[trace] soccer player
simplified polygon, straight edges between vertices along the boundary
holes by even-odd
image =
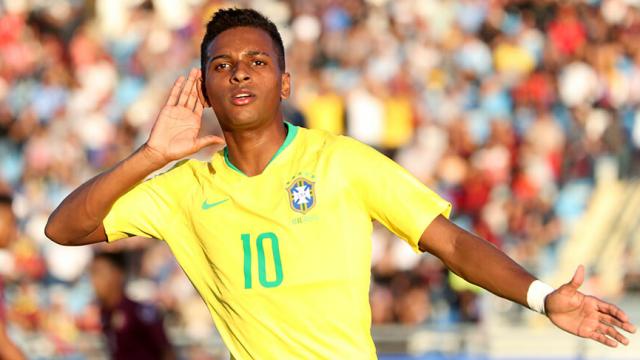
[[[117,165],[85,183],[68,196],[51,215],[45,231],[48,237],[63,245],[78,245],[115,240],[137,235],[165,240],[206,304],[225,343],[234,359],[376,359],[376,352],[370,333],[371,318],[368,297],[370,266],[372,219],[376,220],[407,241],[416,251],[427,251],[439,257],[453,272],[497,295],[545,313],[553,323],[565,331],[612,346],[629,341],[615,328],[635,331],[626,314],[617,307],[580,292],[584,271],[580,266],[572,280],[555,290],[540,282],[499,250],[447,220],[451,206],[394,162],[357,140],[291,125],[282,119],[282,101],[290,95],[290,76],[286,71],[282,41],[275,25],[254,10],[228,9],[218,11],[208,24],[201,46],[201,69],[177,80],[144,145]],[[199,136],[203,107],[212,106],[222,127],[226,146],[208,161],[183,160],[164,174],[142,181],[151,173],[176,160],[182,159],[209,145],[223,144],[223,139],[212,135]]]
[[[140,360],[168,360],[176,358],[164,329],[162,316],[156,308],[151,305],[138,303],[128,298],[125,293],[125,261],[122,253],[114,253],[102,252],[96,254],[91,265],[90,273],[96,296],[100,306],[102,329],[107,341],[108,349],[112,360],[127,360],[131,359]]]
[[[8,193],[4,191],[0,191],[0,248],[6,247],[14,237],[16,229],[16,220],[11,207],[12,201],[12,196]],[[6,331],[4,300],[4,292],[2,280],[0,277],[0,359],[13,360],[21,360],[26,358],[9,337]],[[1,183],[0,187],[3,187]]]

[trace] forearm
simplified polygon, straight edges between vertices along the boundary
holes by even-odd
[[[460,231],[454,242],[456,255],[443,261],[451,270],[466,280],[487,290],[496,295],[518,303],[527,307],[527,291],[532,282],[537,279],[505,254],[490,243],[465,231]]]
[[[490,243],[460,228],[442,216],[438,216],[425,230],[420,240],[420,248],[429,252],[440,258],[448,268],[466,280],[483,288],[499,296],[527,306],[527,294],[529,287],[535,278],[518,264]]]
[[[102,226],[102,222],[115,201],[154,171],[162,167],[166,164],[161,156],[144,144],[138,150],[109,170],[96,176],[82,185],[71,193],[54,211],[49,218],[45,231],[47,237],[60,244],[67,245],[81,245],[106,240]]]

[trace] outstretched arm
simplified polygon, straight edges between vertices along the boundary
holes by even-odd
[[[419,242],[420,249],[431,253],[440,258],[448,268],[468,281],[482,287],[499,296],[529,307],[528,296],[530,286],[536,279],[506,255],[488,242],[460,228],[442,216],[438,216],[427,228],[422,235]],[[634,333],[636,328],[630,323],[626,314],[617,307],[591,296],[587,296],[578,291],[583,279],[584,271],[580,266],[573,280],[549,294],[544,301],[547,315],[555,325],[568,332],[581,337],[590,338],[612,347],[617,346],[618,342],[628,345],[628,340],[615,327]]]
[[[45,229],[46,236],[61,245],[82,245],[106,241],[106,236],[103,221],[116,200],[153,172],[163,167],[170,162],[192,154],[209,145],[225,143],[222,138],[213,135],[198,137],[204,107],[198,96],[200,77],[200,71],[192,70],[186,80],[182,77],[178,78],[173,87],[166,103],[157,118],[147,142],[130,156],[109,170],[98,175],[85,183],[71,193],[50,216]]]

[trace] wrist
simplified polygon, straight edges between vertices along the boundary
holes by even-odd
[[[144,143],[141,148],[140,151],[141,154],[150,166],[151,166],[152,170],[156,170],[160,169],[165,166],[170,162],[166,158],[160,151],[155,149],[147,143]]]
[[[534,280],[530,285],[527,294],[527,303],[530,309],[537,312],[541,314],[546,314],[546,306],[545,301],[548,295],[556,290],[549,285],[539,280]]]

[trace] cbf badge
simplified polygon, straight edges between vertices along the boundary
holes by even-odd
[[[289,195],[290,205],[293,210],[300,213],[305,214],[316,204],[315,191],[315,183],[302,177],[299,177],[292,181],[290,186],[287,188]]]

